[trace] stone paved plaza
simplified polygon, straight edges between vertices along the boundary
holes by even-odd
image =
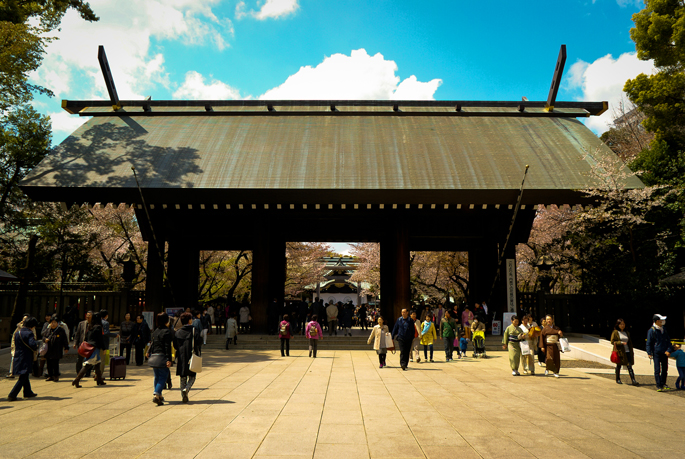
[[[389,368],[379,369],[374,351],[321,351],[317,359],[308,359],[306,351],[293,351],[290,358],[281,358],[278,352],[208,350],[204,353],[205,371],[199,375],[188,405],[181,404],[177,376],[172,391],[164,391],[168,403],[161,408],[152,403],[152,370],[146,367],[129,367],[127,379],[96,387],[92,380],[84,381],[82,390],[72,388],[73,364],[63,365],[64,379],[57,383],[31,379],[39,398],[8,403],[5,397],[15,381],[3,379],[0,383],[0,457],[63,458],[203,457],[240,458],[460,458],[495,457],[580,458],[685,457],[685,399],[625,385],[577,370],[562,369],[562,378],[538,376],[511,377],[505,352],[492,352],[490,359],[412,364],[408,372],[398,369],[398,354],[388,356]]]

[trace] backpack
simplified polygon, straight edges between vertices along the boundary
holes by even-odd
[[[309,333],[311,338],[316,338],[318,335],[318,327],[317,329],[315,325],[311,325],[313,326],[310,326]]]
[[[280,333],[281,335],[285,335],[287,334],[287,330],[288,326],[287,322],[282,322],[281,325],[280,329]]]

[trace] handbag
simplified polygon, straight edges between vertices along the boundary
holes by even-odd
[[[79,346],[78,350],[78,354],[86,360],[90,358],[94,351],[94,346],[85,341],[83,341]]]
[[[195,354],[194,351],[194,329],[193,331],[191,345],[191,352],[192,354],[189,363],[189,370],[196,373],[200,373],[202,370],[202,357]]]
[[[40,356],[44,356],[47,354],[48,348],[48,343],[44,342],[43,342],[40,347],[38,353]]]
[[[570,352],[571,350],[570,345],[567,338],[560,338],[559,341],[560,350],[565,353],[566,352]]]
[[[148,365],[153,368],[166,368],[166,364],[167,360],[166,355],[161,353],[156,353],[149,356],[148,361]]]
[[[615,343],[614,345],[614,348],[612,352],[611,351],[610,361],[615,364],[619,364],[620,360],[616,347]]]

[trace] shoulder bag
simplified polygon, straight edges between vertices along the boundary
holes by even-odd
[[[90,358],[94,351],[94,346],[93,346],[86,341],[84,340],[79,346],[78,350],[78,354],[86,360]]]
[[[191,346],[191,354],[192,352],[191,358],[189,362],[189,370],[196,373],[200,373],[202,370],[202,357],[195,354],[194,347],[194,339],[195,331],[193,328],[192,333]]]

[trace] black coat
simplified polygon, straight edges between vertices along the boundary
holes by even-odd
[[[164,354],[167,361],[172,361],[172,356],[171,349],[173,338],[173,332],[166,327],[160,327],[155,330],[152,336],[152,340],[149,352],[150,355],[157,354]]]
[[[20,375],[33,372],[34,351],[37,351],[38,347],[32,330],[24,327],[14,333],[15,347],[15,351],[13,360],[12,373],[15,375]]]
[[[48,349],[45,355],[45,359],[61,359],[63,355],[63,351],[69,349],[69,343],[65,331],[61,326],[57,326],[54,330],[50,328],[46,331],[44,338],[48,340]]]
[[[96,348],[101,349],[107,349],[108,347],[105,343],[102,326],[98,325],[94,325],[87,331],[85,341]]]
[[[151,337],[150,332],[150,328],[144,320],[139,324],[137,322],[134,326],[132,334],[132,343],[139,346],[144,346],[150,341]]]
[[[177,365],[176,374],[179,376],[194,376],[196,373],[189,371],[189,364],[193,351],[192,347],[193,335],[194,333],[194,350],[196,355],[201,355],[201,351],[202,339],[200,334],[192,324],[188,324],[176,331],[173,342],[176,351]]]

